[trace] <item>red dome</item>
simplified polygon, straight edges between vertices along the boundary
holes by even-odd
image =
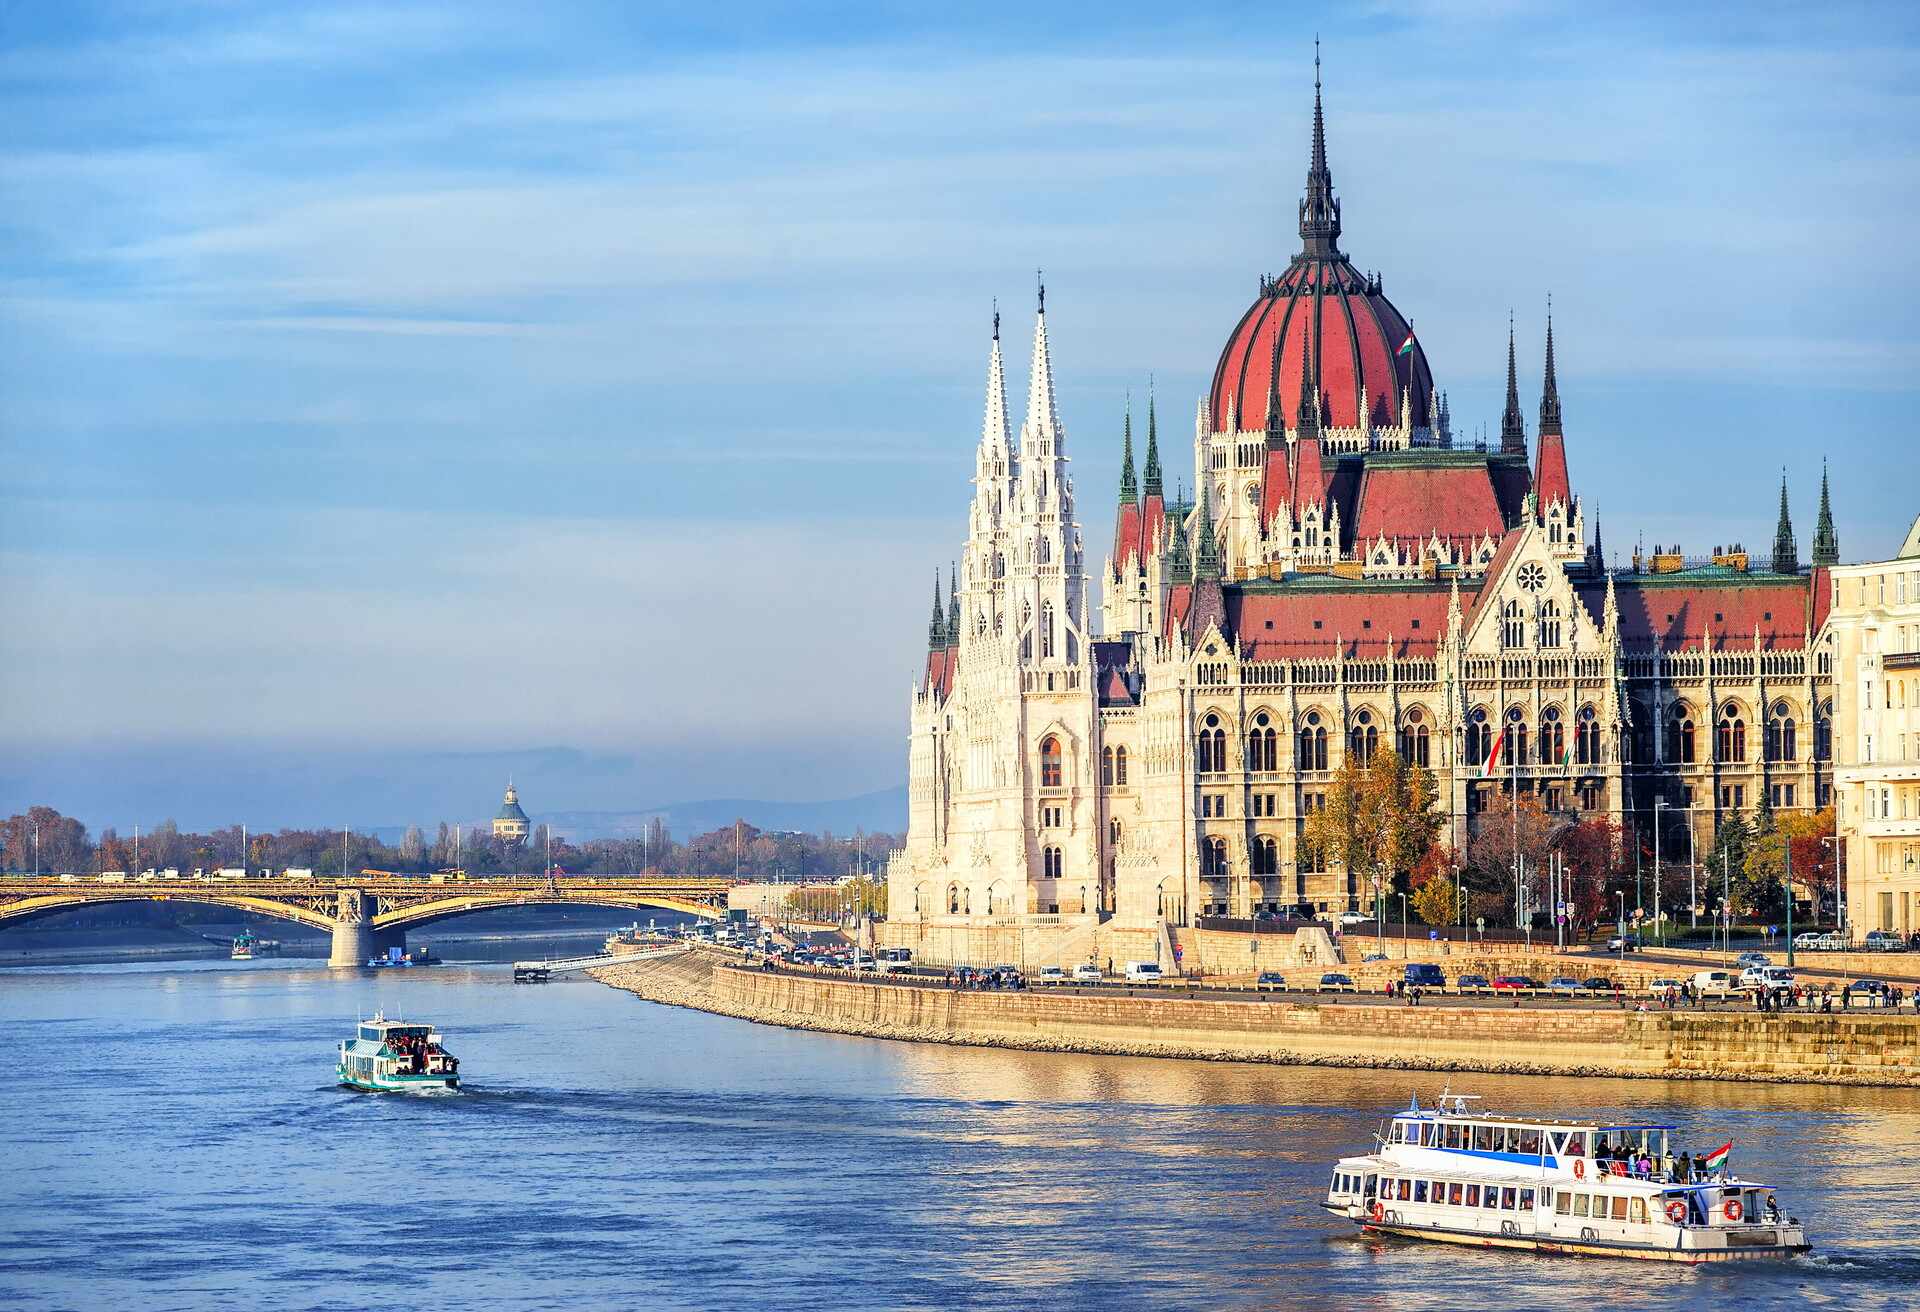
[[[1220,358],[1211,388],[1211,423],[1216,430],[1224,430],[1231,411],[1238,431],[1257,431],[1266,427],[1270,378],[1277,338],[1282,428],[1293,429],[1297,423],[1302,377],[1302,354],[1310,342],[1321,395],[1323,426],[1338,428],[1362,427],[1361,398],[1365,391],[1365,426],[1396,426],[1400,421],[1401,389],[1409,388],[1414,427],[1430,426],[1434,381],[1419,342],[1405,357],[1397,354],[1411,329],[1377,284],[1359,273],[1343,255],[1302,252],[1282,275],[1272,281],[1238,323]]]

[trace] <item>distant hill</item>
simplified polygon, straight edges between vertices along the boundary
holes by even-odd
[[[737,818],[764,830],[792,830],[813,833],[829,831],[842,836],[857,830],[903,833],[907,825],[907,788],[903,785],[845,799],[808,802],[784,802],[731,798],[701,800],[630,811],[544,811],[531,813],[535,823],[551,824],[555,834],[574,842],[640,836],[652,819],[661,818],[673,838],[680,841],[732,824]]]

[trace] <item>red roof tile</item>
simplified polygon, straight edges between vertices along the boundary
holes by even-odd
[[[1434,534],[1446,539],[1498,538],[1506,531],[1506,522],[1489,469],[1483,465],[1429,467],[1367,464],[1362,475],[1352,520],[1353,544],[1363,550],[1378,537],[1423,539]]]
[[[1750,649],[1757,626],[1763,650],[1798,650],[1807,644],[1817,588],[1809,578],[1759,576],[1718,582],[1664,581],[1660,576],[1614,577],[1622,645],[1632,648],[1674,651],[1699,647],[1703,633],[1710,634],[1716,649]],[[1604,580],[1581,583],[1579,590],[1583,601],[1597,618],[1604,614],[1605,584]]]

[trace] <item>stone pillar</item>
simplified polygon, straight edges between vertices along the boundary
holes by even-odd
[[[358,889],[344,889],[339,892],[329,963],[329,967],[361,967],[374,954],[374,935],[371,923],[377,904],[376,899]]]

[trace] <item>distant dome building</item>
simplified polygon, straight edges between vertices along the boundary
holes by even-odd
[[[530,833],[530,820],[520,805],[515,787],[510,781],[504,793],[502,806],[492,821],[492,833],[495,838],[510,844],[517,844],[524,841]]]

